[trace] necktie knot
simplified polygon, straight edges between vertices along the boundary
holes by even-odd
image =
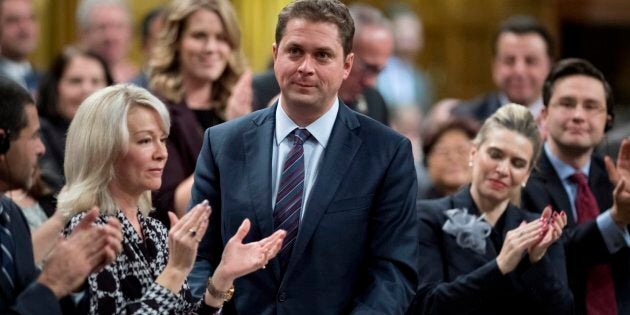
[[[310,137],[310,133],[307,129],[303,129],[297,128],[293,131],[294,137],[294,145],[301,145]]]
[[[577,172],[575,173],[569,177],[569,180],[579,185],[587,185],[587,177],[581,172]]]

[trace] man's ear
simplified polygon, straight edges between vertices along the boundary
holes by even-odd
[[[277,43],[273,43],[272,48],[272,55],[274,63],[275,64],[277,59],[278,49],[279,49]]]

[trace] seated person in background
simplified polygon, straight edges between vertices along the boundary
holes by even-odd
[[[127,0],[82,0],[78,2],[76,14],[76,24],[78,29],[79,39],[82,47],[99,55],[106,61],[115,82],[126,82],[130,80],[139,73],[138,67],[133,63],[129,57],[129,53],[132,41],[133,31],[132,17]]]
[[[429,184],[427,172],[425,167],[423,164],[423,157],[420,138],[422,126],[421,127],[422,115],[418,106],[402,106],[393,108],[391,118],[391,128],[407,138],[411,143],[415,169],[418,182],[418,192],[425,190]]]
[[[472,183],[452,196],[418,203],[417,210],[419,217],[420,284],[417,294],[407,314],[571,314],[573,309],[573,299],[567,283],[562,244],[558,240],[566,223],[566,214],[553,212],[549,206],[539,217],[510,204],[510,197],[513,189],[519,189],[529,175],[540,151],[541,141],[536,123],[526,108],[520,105],[510,104],[501,108],[484,123],[476,137],[470,155],[472,166]]]
[[[122,236],[119,222],[113,218],[104,228],[97,228],[92,225],[98,214],[96,209],[91,210],[77,226],[74,233],[66,240],[58,241],[53,251],[47,255],[46,263],[40,269],[35,266],[38,251],[32,249],[39,244],[34,238],[32,245],[30,232],[25,219],[17,205],[4,196],[0,196],[0,276],[0,314],[44,314],[48,315],[61,314],[60,299],[79,288],[89,273],[97,271],[114,260],[121,247]],[[8,78],[0,77],[0,157],[0,194],[14,188],[28,191],[33,183],[33,173],[37,166],[37,159],[43,155],[45,149],[39,137],[39,121],[33,100],[27,91]],[[61,229],[52,228],[47,238],[58,239]]]
[[[464,185],[470,183],[470,174],[469,155],[472,142],[479,128],[475,121],[460,119],[454,119],[440,126],[426,134],[423,141],[424,163],[431,181],[431,184],[428,189],[420,194],[419,199],[434,199],[439,198],[453,194]]]
[[[59,192],[64,185],[63,168],[63,162],[65,146],[65,139],[68,127],[74,116],[78,107],[85,98],[96,90],[112,84],[113,79],[104,60],[96,54],[74,47],[66,47],[53,61],[49,70],[42,80],[37,98],[41,124],[41,137],[47,151],[39,162],[44,181],[53,189],[54,193]]]
[[[221,262],[208,282],[208,287],[202,300],[194,300],[185,281],[196,257],[198,243],[205,232],[211,210],[206,201],[198,205],[180,219],[170,212],[171,227],[169,231],[157,220],[148,216],[151,209],[151,190],[159,189],[162,179],[162,172],[167,159],[166,140],[170,126],[169,114],[165,105],[146,90],[132,85],[117,85],[100,90],[89,97],[80,106],[68,132],[65,160],[66,188],[59,195],[59,209],[72,215],[69,230],[74,230],[90,205],[98,204],[102,211],[97,223],[104,224],[114,217],[123,223],[123,250],[114,263],[88,278],[89,314],[143,314],[153,312],[159,314],[208,314],[217,312],[230,295],[220,293],[228,290],[236,278],[265,266],[279,251],[285,232],[279,231],[257,242],[241,244],[249,230],[250,222],[246,219],[225,247]]]
[[[17,189],[5,192],[7,197],[8,197],[21,208],[31,231],[33,232],[51,216],[55,213],[56,199],[53,195],[53,192],[43,180],[38,166],[33,175],[33,184],[29,190]]]

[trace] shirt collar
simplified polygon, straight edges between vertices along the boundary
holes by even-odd
[[[6,72],[13,76],[19,77],[23,76],[32,70],[32,66],[31,66],[30,62],[26,61],[20,62],[16,62],[6,58],[1,58],[0,62],[2,65],[6,70]]]
[[[332,130],[339,108],[339,99],[335,97],[335,101],[331,107],[326,113],[310,124],[305,127],[314,139],[325,148],[330,137]],[[275,116],[276,124],[275,132],[276,144],[279,145],[294,129],[300,127],[286,114],[281,105],[281,98],[279,98]]]
[[[575,173],[576,173],[576,169],[562,161],[553,154],[549,146],[548,142],[545,142],[544,147],[545,152],[549,158],[550,162],[560,178],[563,180],[568,180],[569,177]],[[590,162],[590,158],[587,162],[580,170],[587,178],[589,173],[591,161]]]

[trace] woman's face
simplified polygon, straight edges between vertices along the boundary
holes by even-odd
[[[471,152],[472,166],[472,183],[471,190],[477,193],[481,198],[485,198],[494,202],[501,202],[510,198],[512,191],[518,187],[525,181],[529,174],[533,150],[533,146],[529,139],[518,133],[502,128],[497,128],[489,131],[486,140],[477,148],[473,148]]]
[[[200,9],[190,15],[186,20],[179,46],[179,61],[181,65],[181,73],[184,78],[199,81],[207,81],[212,82],[218,79],[223,73],[227,65],[231,52],[231,48],[227,40],[223,24],[219,16],[215,12],[205,9]]]
[[[117,185],[119,190],[126,192],[133,195],[139,195],[148,190],[155,190],[160,189],[163,170],[167,159],[166,140],[167,136],[163,130],[159,114],[154,110],[140,106],[135,106],[130,109],[128,113],[127,120],[129,135],[129,144],[127,154],[116,161],[114,166],[115,174],[115,179],[112,184]]]
[[[106,86],[106,81],[105,70],[99,61],[90,57],[79,55],[72,58],[68,64],[57,86],[58,92],[58,98],[57,103],[59,113],[62,118],[68,121],[72,120],[79,106],[85,98],[97,90]]]
[[[434,185],[437,189],[445,193],[450,193],[456,190],[470,181],[470,173],[468,165],[468,159],[471,147],[471,141],[464,131],[457,129],[452,129],[443,133],[437,141],[427,157],[427,161],[428,171]]]

